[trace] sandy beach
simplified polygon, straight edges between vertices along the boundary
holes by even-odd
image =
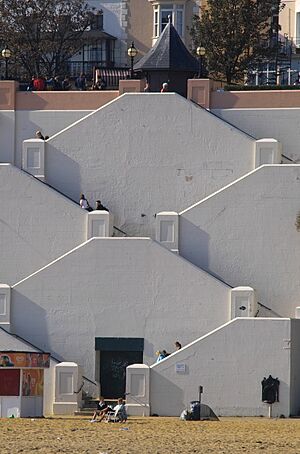
[[[57,453],[116,454],[135,454],[203,453],[228,454],[242,453],[295,454],[300,454],[300,419],[229,418],[221,418],[219,422],[185,422],[175,418],[130,418],[126,424],[108,423],[90,423],[88,419],[74,417],[67,419],[0,419],[1,441],[0,454],[13,454],[17,453],[28,454],[36,453],[51,454]]]

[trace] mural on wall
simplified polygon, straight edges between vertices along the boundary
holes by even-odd
[[[44,380],[44,373],[43,369],[27,369],[22,371],[22,396],[43,396]]]
[[[28,367],[49,368],[50,366],[50,354],[46,353],[10,352],[0,352],[0,367],[10,367],[21,368]]]

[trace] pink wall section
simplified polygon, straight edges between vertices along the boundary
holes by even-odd
[[[69,91],[65,92],[61,91],[57,92],[50,91],[32,92],[26,92],[18,91],[18,83],[14,81],[0,81],[0,110],[95,110],[111,101],[119,96],[119,91]]]

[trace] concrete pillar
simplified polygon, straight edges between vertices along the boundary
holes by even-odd
[[[9,331],[10,329],[10,316],[11,296],[11,287],[8,285],[4,284],[0,284],[0,325],[4,328]]]
[[[97,210],[88,213],[87,222],[87,240],[93,237],[111,237],[113,232],[113,215],[106,211]]]
[[[189,79],[187,89],[187,98],[191,100],[204,108],[209,109],[210,107],[210,94],[213,87],[213,82],[208,79]]]
[[[142,364],[136,364],[126,367],[126,408],[129,415],[134,416],[150,416],[150,406],[149,402],[150,390],[150,370],[149,366]]]
[[[45,141],[40,139],[29,139],[23,141],[22,167],[22,169],[39,179],[43,181],[45,180]]]
[[[299,319],[300,317],[300,307],[298,307],[300,306],[296,307],[295,312],[295,318]]]
[[[70,362],[63,362],[55,366],[55,400],[53,404],[53,414],[58,415],[73,415],[75,411],[78,411],[80,407],[82,397],[82,393],[81,389],[83,381],[82,380],[82,372],[80,367],[76,363]]]
[[[19,83],[15,81],[10,81],[4,80],[6,81],[0,81],[0,110],[15,110],[16,108],[16,93],[19,88]]]
[[[145,85],[145,80],[143,79],[141,80],[130,79],[126,80],[120,80],[119,83],[119,95],[121,95],[125,93],[140,93],[144,91]]]
[[[257,312],[257,304],[255,292],[253,288],[249,287],[237,287],[231,290],[231,319],[238,317],[254,317]]]
[[[282,159],[282,144],[275,139],[269,138],[271,139],[261,139],[256,141],[255,160],[255,168],[256,168],[264,164],[280,164]]]
[[[179,253],[178,246],[179,224],[179,217],[178,213],[174,212],[161,212],[156,215],[156,241],[160,243],[173,252]]]

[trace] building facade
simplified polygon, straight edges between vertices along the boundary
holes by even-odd
[[[169,18],[187,47],[191,47],[191,41],[189,33],[193,15],[199,13],[199,0],[90,0],[89,4],[95,14],[95,20],[86,34],[86,43],[81,50],[70,61],[70,73],[74,76],[81,72],[91,73],[93,67],[104,68],[122,68],[129,67],[130,63],[127,53],[127,49],[133,41],[138,52],[136,61],[142,56],[146,54],[156,41],[168,23]]]

